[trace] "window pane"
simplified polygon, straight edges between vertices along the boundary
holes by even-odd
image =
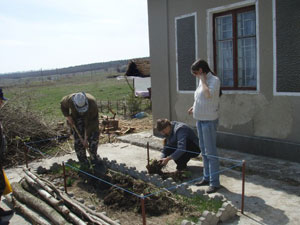
[[[256,76],[257,72],[256,57],[256,38],[254,37],[252,38],[247,38],[239,39],[238,42],[238,86],[241,87],[255,87],[256,85]]]
[[[221,41],[217,42],[217,73],[221,80],[221,85],[225,87],[228,87],[233,86],[233,57],[232,42],[231,40],[229,41]]]
[[[238,13],[237,15],[238,37],[253,36],[256,34],[256,24],[255,11],[248,11],[250,12]]]
[[[216,39],[219,40],[231,39],[232,37],[232,15],[227,15],[225,16],[221,16],[216,18],[216,28],[215,26],[216,32]]]

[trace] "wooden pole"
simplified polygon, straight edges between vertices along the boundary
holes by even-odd
[[[67,186],[66,179],[65,166],[64,162],[62,162],[63,171],[64,181],[64,186],[65,192],[67,195]]]
[[[25,159],[26,167],[28,170],[28,154],[27,156],[28,152],[28,147],[26,147],[25,150]]]
[[[102,105],[102,101],[100,99],[100,112],[103,113]]]
[[[116,114],[118,114],[119,108],[119,101],[117,99],[116,104]]]
[[[146,219],[145,208],[144,197],[141,198],[141,203],[142,213],[143,225],[146,225]]]
[[[147,142],[147,163],[148,167],[150,163],[149,150],[149,142]]]
[[[111,101],[107,100],[107,113],[111,112],[110,111],[109,108],[110,110],[110,102]]]
[[[245,162],[246,164],[245,160],[243,160],[242,169],[242,194],[241,198],[242,196],[241,203],[241,213],[244,214],[244,200],[245,184]]]

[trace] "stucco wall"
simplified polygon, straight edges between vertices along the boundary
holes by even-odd
[[[251,136],[255,136],[273,138],[300,143],[300,96],[275,96],[273,90],[274,75],[273,64],[273,15],[272,0],[258,0],[256,5],[257,7],[259,30],[258,36],[259,50],[259,58],[258,91],[254,92],[228,92],[224,91],[221,99],[220,110],[219,131]],[[191,125],[195,125],[195,120],[187,114],[187,110],[193,103],[193,93],[178,93],[176,87],[176,65],[175,32],[175,17],[196,12],[197,18],[197,34],[198,46],[197,50],[199,58],[208,59],[207,32],[207,9],[209,9],[246,1],[214,0],[207,1],[191,0],[148,0],[151,69],[153,102],[153,114],[154,122],[157,118],[166,117],[172,120],[184,121]]]

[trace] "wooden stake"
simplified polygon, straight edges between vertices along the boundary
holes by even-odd
[[[245,160],[243,160],[242,169],[242,194],[241,198],[242,196],[241,205],[241,213],[244,214],[244,200],[245,184],[245,162],[246,164]]]
[[[141,200],[141,204],[142,212],[143,225],[146,225],[146,221],[145,206],[144,199],[142,196]]]
[[[147,142],[147,163],[148,167],[150,163],[149,150],[149,142]]]
[[[64,181],[64,186],[65,192],[67,195],[67,188],[66,179],[65,166],[64,162],[62,162],[63,171]]]
[[[28,147],[26,147],[25,150],[25,159],[26,167],[28,170],[28,155],[27,157],[28,151]]]

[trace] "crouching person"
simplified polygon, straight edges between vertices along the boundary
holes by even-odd
[[[200,153],[200,149],[198,144],[199,142],[197,135],[194,133],[193,129],[186,124],[181,122],[174,121],[170,121],[167,119],[158,119],[156,126],[157,130],[166,138],[166,140],[161,156],[161,160],[162,165],[166,165],[171,159],[174,160],[177,165],[176,170],[181,171],[187,169],[187,164],[190,159],[197,157]]]

